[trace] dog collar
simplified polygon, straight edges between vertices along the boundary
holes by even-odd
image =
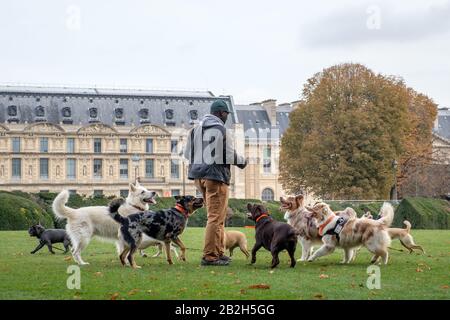
[[[332,221],[335,216],[333,215],[331,215],[319,228],[319,232],[318,230],[319,236],[323,236],[323,229]]]
[[[131,206],[140,211],[146,211],[146,209],[144,208],[142,208],[136,205],[131,205]]]
[[[189,215],[186,209],[179,204],[177,203],[175,207],[175,209],[182,213],[185,217],[188,217]]]
[[[258,221],[265,217],[269,217],[270,216],[266,213],[264,213],[258,217],[255,222],[257,223]]]

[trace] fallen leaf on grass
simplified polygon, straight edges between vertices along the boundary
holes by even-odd
[[[325,274],[320,274],[319,278],[321,279],[325,279],[329,278],[329,276]]]
[[[64,261],[68,261],[72,260],[72,257],[70,256],[68,256],[64,258]]]
[[[236,284],[240,284],[241,282],[240,278],[239,280],[238,278],[235,282]]]
[[[443,289],[449,289],[449,286],[448,285],[444,285],[440,287]]]
[[[273,270],[270,270],[269,273],[272,274],[276,271]]]
[[[103,273],[101,272],[96,272],[94,275],[98,277],[102,277],[103,275]]]
[[[419,268],[418,269],[417,267],[416,272],[423,272],[423,270]]]
[[[257,285],[252,285],[247,288],[251,289],[270,289],[270,285],[264,284],[255,284]]]
[[[134,295],[139,292],[139,289],[132,289],[132,290],[128,292],[129,297],[130,296]]]
[[[246,294],[246,290],[245,289],[241,289],[240,292],[240,294]]]
[[[119,296],[120,294],[116,292],[117,293],[115,293],[110,296],[110,300],[116,300]]]
[[[319,300],[325,299],[325,296],[321,293],[317,293],[319,294],[315,294],[313,297],[316,299],[320,299]]]

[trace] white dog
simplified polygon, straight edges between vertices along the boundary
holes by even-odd
[[[69,198],[69,191],[63,190],[55,199],[53,203],[53,211],[57,218],[67,219],[66,229],[71,240],[72,244],[72,253],[74,260],[81,265],[89,264],[82,259],[81,254],[82,250],[87,247],[93,236],[96,236],[108,240],[118,240],[118,234],[119,226],[114,220],[110,218],[107,206],[97,206],[85,207],[76,209],[65,206]],[[156,193],[148,190],[137,182],[135,184],[130,183],[128,196],[125,203],[121,208],[120,213],[125,216],[149,209],[149,204],[156,204],[154,199]],[[154,239],[145,239],[147,246],[152,242],[155,246],[161,242]],[[116,241],[117,251],[122,252],[120,244]]]

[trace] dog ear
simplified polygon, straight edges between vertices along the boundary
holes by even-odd
[[[295,196],[295,200],[297,204],[299,207],[303,206],[304,197],[303,194],[299,194]]]
[[[180,201],[182,198],[182,196],[177,196],[179,195],[175,196],[174,197],[176,201]]]
[[[132,183],[130,183],[129,186],[131,191],[134,192],[136,190],[136,186]]]
[[[137,179],[136,177],[135,186],[137,187],[141,186],[140,185],[139,179],[140,181],[139,176]]]
[[[250,213],[251,211],[253,207],[254,206],[250,203],[247,204],[247,209]]]

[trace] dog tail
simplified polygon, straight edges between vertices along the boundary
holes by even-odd
[[[120,215],[118,211],[121,205],[125,203],[125,201],[123,198],[119,198],[111,201],[109,205],[109,210],[110,214],[109,214],[114,220],[120,224],[123,224],[126,220],[125,218]]]
[[[410,233],[411,228],[411,224],[408,220],[404,220],[403,222],[406,227],[405,230],[406,228],[407,233]]]
[[[379,215],[381,217],[378,221],[388,227],[391,225],[394,218],[394,209],[392,205],[388,202],[384,202],[380,210]]]
[[[62,190],[56,197],[53,202],[52,206],[53,212],[58,219],[64,219],[73,217],[76,213],[76,210],[65,205],[69,199],[69,195],[70,195],[68,190]]]

